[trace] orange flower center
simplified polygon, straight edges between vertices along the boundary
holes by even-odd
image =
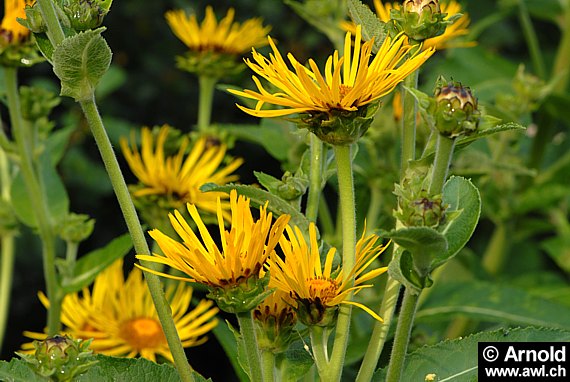
[[[337,295],[338,285],[334,280],[325,278],[315,278],[307,280],[309,292],[311,299],[315,299],[319,298],[323,304],[331,300]]]
[[[155,348],[166,343],[166,340],[160,324],[157,320],[144,317],[128,320],[122,324],[120,329],[121,337],[129,343],[134,349],[151,348]]]

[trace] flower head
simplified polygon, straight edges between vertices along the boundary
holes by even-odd
[[[217,213],[217,199],[226,197],[226,193],[216,192],[202,193],[199,188],[204,184],[211,182],[218,184],[224,184],[237,180],[237,175],[231,174],[243,163],[243,159],[234,159],[223,168],[223,162],[226,157],[226,145],[208,145],[206,138],[201,138],[195,142],[188,155],[186,151],[190,143],[187,137],[182,138],[177,154],[170,156],[165,155],[165,146],[170,128],[166,125],[160,128],[156,141],[151,130],[147,128],[142,128],[141,150],[139,151],[134,142],[130,146],[125,138],[121,138],[120,143],[124,155],[131,169],[142,185],[133,192],[135,198],[142,198],[150,196],[161,196],[168,199],[168,208],[179,208],[185,203],[191,203],[197,206],[200,210],[211,213]],[[229,203],[225,202],[221,206],[225,217],[229,219]]]
[[[290,295],[297,302],[299,319],[307,325],[327,326],[333,323],[339,304],[349,304],[357,306],[363,309],[375,318],[381,320],[374,312],[362,304],[348,300],[349,294],[370,286],[364,283],[387,271],[386,267],[374,269],[364,273],[367,267],[382,253],[386,246],[377,245],[378,236],[374,235],[364,236],[358,241],[356,249],[356,263],[353,269],[345,270],[340,267],[333,269],[333,262],[336,249],[332,248],[326,253],[324,267],[321,260],[315,225],[311,224],[309,228],[309,236],[310,242],[308,246],[299,228],[287,226],[286,230],[288,238],[283,236],[279,243],[284,255],[284,259],[278,256],[272,256],[268,261],[271,277],[269,286],[277,289]]]
[[[297,304],[288,294],[280,290],[275,290],[256,307],[253,313],[258,329],[258,343],[262,349],[268,349],[276,352],[285,351],[292,340],[292,332],[297,320],[296,314],[294,308]]]
[[[357,26],[353,50],[351,31],[346,34],[344,56],[340,59],[338,50],[327,59],[324,76],[313,60],[309,60],[309,68],[302,65],[289,53],[287,57],[294,70],[290,70],[270,36],[269,42],[273,52],[268,59],[253,49],[253,62],[247,59],[246,63],[253,71],[276,87],[278,91],[273,94],[265,89],[258,77],[252,76],[259,92],[250,90],[238,91],[228,90],[233,93],[258,102],[254,110],[238,105],[240,109],[251,115],[259,117],[276,117],[299,113],[313,113],[354,112],[388,94],[411,73],[417,69],[433,52],[433,48],[407,56],[412,47],[405,44],[406,36],[400,36],[394,39],[387,37],[371,62],[373,39],[362,44],[361,27]],[[261,110],[266,103],[282,107],[274,110]]]
[[[121,259],[97,276],[91,293],[88,288],[83,289],[82,294],[75,293],[65,296],[62,306],[62,322],[65,326],[64,332],[76,338],[93,338],[90,348],[96,352],[110,356],[129,357],[139,356],[155,361],[158,354],[173,362],[172,357],[150,295],[139,269],[133,269],[125,281],[123,274]],[[193,310],[188,311],[192,296],[192,289],[183,283],[167,287],[166,296],[170,302],[175,325],[184,347],[197,346],[206,341],[205,334],[217,325],[217,321],[214,317],[219,309],[212,307],[213,301],[202,300]],[[46,333],[24,332],[27,337],[35,339],[45,339]],[[41,293],[40,298],[45,307],[49,309],[49,300]],[[28,351],[34,348],[30,342],[21,347]]]
[[[28,5],[32,4],[34,0],[4,0],[5,4],[4,9],[4,15],[0,27],[0,48],[8,45],[21,43],[27,40],[30,34],[29,29],[22,25],[17,20],[17,18],[25,19],[26,17],[24,9]]]
[[[438,36],[426,39],[423,43],[423,49],[427,49],[433,47],[439,50],[455,46],[470,46],[470,43],[463,43],[459,44],[454,41],[458,37],[468,34],[468,27],[470,23],[470,19],[468,15],[463,12],[462,16],[451,24],[447,26],[444,33]],[[391,18],[391,9],[400,10],[400,3],[385,3],[381,0],[374,0],[374,5],[376,13],[379,19],[384,22],[389,22]],[[442,1],[439,4],[442,14],[446,14],[444,21],[458,14],[462,13],[462,8],[460,4],[454,0]]]
[[[187,204],[188,211],[196,226],[201,238],[199,238],[178,210],[169,216],[172,226],[182,240],[182,244],[156,229],[152,230],[149,234],[158,244],[164,255],[137,255],[138,259],[164,264],[185,273],[189,277],[180,277],[149,270],[162,276],[192,282],[198,282],[210,287],[218,304],[226,304],[225,297],[232,301],[237,300],[245,305],[240,307],[224,306],[223,310],[230,311],[237,309],[252,310],[260,303],[253,298],[261,296],[265,285],[259,285],[260,273],[268,257],[274,250],[289,219],[289,215],[282,215],[273,222],[271,213],[267,211],[267,204],[259,209],[259,218],[255,221],[250,206],[250,199],[238,195],[234,189],[230,193],[231,219],[229,232],[225,227],[220,199],[218,197],[218,230],[222,247],[217,246],[202,220],[195,205]],[[235,300],[233,293],[238,293],[243,298]]]

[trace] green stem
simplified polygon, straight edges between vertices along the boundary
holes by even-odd
[[[339,194],[341,215],[343,252],[342,253],[342,266],[346,275],[354,268],[356,260],[356,225],[355,206],[354,187],[352,163],[351,146],[334,146],[335,155],[337,166],[337,174],[339,186]],[[351,305],[343,304],[339,309],[334,342],[328,376],[325,380],[330,382],[339,381],[341,377],[348,342],[351,316]],[[349,280],[348,285],[352,287],[354,280]],[[352,299],[352,292],[346,299]]]
[[[417,106],[417,102],[411,93],[402,88],[401,87],[403,105],[402,132],[401,167],[401,173],[404,174],[410,161],[415,159],[416,137],[416,126]],[[419,72],[417,69],[416,71],[408,76],[404,81],[404,86],[408,88],[417,88]]]
[[[326,333],[329,329],[317,326],[311,326],[309,330],[311,342],[312,353],[315,365],[321,378],[326,374],[329,367],[330,367],[328,359],[328,337],[327,333]]]
[[[205,132],[209,128],[211,121],[211,117],[213,101],[215,86],[217,82],[217,78],[205,76],[199,76],[199,91],[200,89],[199,97],[198,122],[197,127],[200,132]]]
[[[263,381],[262,375],[264,375],[262,368],[259,349],[257,343],[255,328],[252,315],[252,312],[236,313],[239,324],[241,337],[244,343],[249,369],[249,376],[251,381]]]
[[[488,245],[482,259],[483,268],[491,275],[497,275],[503,268],[508,253],[507,246],[507,230],[506,223],[499,221],[496,225]]]
[[[262,364],[263,376],[263,382],[271,382],[275,381],[275,355],[272,351],[268,350],[262,350],[261,353]]]
[[[442,135],[438,135],[434,161],[432,177],[429,189],[429,195],[438,195],[442,193],[443,188],[451,162],[455,143],[455,139],[446,137]]]
[[[384,294],[379,314],[385,321],[375,323],[371,338],[359,371],[355,382],[367,382],[371,381],[384,346],[393,318],[396,305],[399,295],[401,284],[396,280],[388,276]]]
[[[554,88],[553,92],[556,94],[563,94],[566,90],[570,76],[569,70],[570,64],[570,5],[567,1],[565,8],[562,27],[562,36],[557,50],[552,72],[552,78],[560,76]]]
[[[79,243],[71,241],[66,241],[66,261],[71,270],[72,268],[74,263],[75,263],[77,256]]]
[[[51,305],[48,311],[47,327],[49,336],[59,333],[60,327],[61,297],[57,281],[55,263],[55,238],[52,225],[50,223],[46,200],[33,164],[33,154],[28,143],[27,130],[24,125],[21,113],[17,81],[17,73],[16,68],[4,67],[4,76],[13,136],[19,153],[20,163],[20,168],[32,207],[35,213],[37,227],[42,243],[43,266],[47,295]]]
[[[399,315],[395,338],[387,373],[386,382],[398,382],[401,380],[401,376],[404,366],[407,349],[413,325],[419,295],[407,288],[406,287],[401,309]]]
[[[0,352],[3,345],[3,341],[7,323],[11,296],[12,278],[14,267],[15,254],[14,237],[11,233],[3,236],[0,239],[0,318]]]
[[[378,220],[382,207],[382,192],[376,179],[370,186],[370,201],[366,217],[366,234],[369,234],[373,232],[377,225]]]
[[[314,134],[310,133],[310,155],[311,159],[310,166],[310,179],[306,210],[305,214],[308,220],[316,223],[318,215],[319,202],[322,189],[322,178],[323,156],[323,142],[317,137]]]
[[[94,97],[88,100],[80,102],[81,107],[91,129],[120,206],[137,254],[149,254],[148,245],[133,203],[112,146],[102,121]],[[149,272],[144,272],[148,287],[178,372],[183,381],[194,381],[194,377],[178,335],[169,304],[165,297],[159,277]],[[153,266],[147,262],[141,262],[143,266],[150,268]]]
[[[47,34],[50,41],[54,47],[58,45],[65,39],[65,35],[62,28],[58,18],[55,6],[52,0],[37,0],[37,4],[39,5],[43,20],[47,26]]]
[[[519,0],[518,4],[519,14],[519,18],[521,25],[528,47],[534,69],[538,77],[545,80],[546,73],[541,51],[537,36],[525,3],[523,0]]]

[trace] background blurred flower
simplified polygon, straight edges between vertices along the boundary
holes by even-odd
[[[63,332],[75,338],[94,338],[89,348],[104,355],[123,357],[135,357],[139,355],[155,362],[158,354],[171,362],[173,360],[149,292],[139,269],[133,269],[125,281],[123,274],[123,259],[117,261],[107,269],[98,275],[94,283],[92,292],[87,288],[83,289],[82,294],[75,293],[65,296],[62,307],[62,322],[65,326]],[[193,289],[183,283],[167,287],[166,296],[171,305],[172,313],[177,330],[184,347],[198,346],[206,341],[204,335],[217,325],[217,321],[214,317],[219,309],[212,307],[213,301],[203,300],[193,309],[189,311]],[[23,332],[26,337],[38,340],[47,338],[47,333]],[[32,342],[21,345],[24,351],[32,351],[34,347]],[[40,298],[45,307],[49,308],[49,300],[40,292]]]
[[[25,19],[26,17],[24,10],[26,6],[32,4],[34,0],[4,0],[4,15],[0,27],[0,52],[2,47],[12,44],[17,44],[22,42],[28,38],[30,34],[29,30],[18,22],[17,18]]]

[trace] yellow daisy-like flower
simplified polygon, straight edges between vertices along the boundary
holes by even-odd
[[[451,42],[458,37],[469,34],[468,27],[470,23],[470,18],[465,12],[461,17],[452,24],[447,26],[446,30],[442,35],[427,39],[423,42],[423,49],[426,49],[434,47],[438,50],[445,49],[454,46],[472,46],[474,43],[464,43],[454,44]],[[383,3],[382,0],[374,0],[374,5],[376,13],[379,19],[384,22],[389,22],[391,18],[390,13],[392,9],[400,9],[400,3]],[[439,4],[442,13],[447,13],[446,20],[453,16],[462,12],[462,8],[460,4],[454,0],[450,0],[448,1],[441,1]]]
[[[261,19],[257,18],[248,19],[243,23],[234,22],[234,16],[235,12],[233,8],[229,9],[225,17],[218,23],[212,7],[208,6],[206,9],[206,15],[200,26],[194,14],[189,16],[182,10],[170,11],[166,13],[166,18],[169,25],[175,35],[190,49],[196,51],[210,51],[235,55],[240,55],[248,51],[253,47],[258,47],[266,45],[266,36],[272,27],[267,26],[263,26]]]
[[[273,52],[268,59],[253,49],[253,62],[247,59],[246,63],[254,72],[265,79],[280,90],[272,94],[266,90],[256,76],[252,76],[259,92],[250,90],[238,91],[228,89],[234,94],[258,101],[254,110],[237,104],[242,111],[257,117],[276,117],[299,113],[342,111],[354,111],[375,101],[389,93],[411,73],[420,67],[433,53],[434,49],[428,49],[422,52],[413,53],[411,58],[408,54],[412,47],[405,44],[406,36],[400,36],[396,39],[386,38],[378,52],[370,62],[373,40],[361,44],[361,27],[357,26],[353,50],[352,45],[352,34],[348,32],[345,40],[344,55],[341,59],[337,50],[328,58],[323,75],[313,60],[309,60],[309,68],[302,65],[289,53],[287,57],[294,70],[292,72],[269,36],[269,42]],[[282,107],[274,110],[261,110],[266,103]]]
[[[217,245],[205,226],[195,205],[187,204],[188,212],[196,225],[201,238],[200,239],[178,211],[169,215],[172,226],[183,242],[178,242],[156,229],[152,230],[149,234],[158,244],[164,255],[137,255],[138,259],[167,265],[185,273],[189,277],[179,277],[150,270],[149,271],[162,276],[175,279],[201,283],[214,288],[231,288],[246,282],[250,278],[259,276],[263,266],[277,244],[289,219],[289,215],[282,215],[272,224],[272,213],[267,211],[267,204],[259,209],[259,218],[255,221],[250,206],[250,199],[237,195],[236,190],[231,190],[230,195],[231,217],[230,231],[225,229],[221,203],[218,198],[218,228],[221,241],[221,248]]]
[[[289,294],[304,311],[298,314],[303,321],[309,324],[328,325],[327,309],[336,307],[340,304],[348,304],[360,307],[377,320],[382,320],[378,315],[364,305],[347,299],[351,292],[357,292],[372,285],[363,284],[387,271],[387,267],[377,268],[364,273],[374,260],[384,251],[387,246],[377,245],[378,235],[362,236],[357,243],[356,250],[356,263],[353,269],[347,271],[340,267],[333,270],[333,262],[336,249],[332,247],[326,255],[323,268],[317,240],[316,226],[312,223],[309,228],[309,236],[310,244],[308,245],[299,229],[287,226],[286,230],[288,238],[284,235],[279,242],[284,255],[284,259],[278,256],[271,256],[268,261],[271,277],[269,286]]]
[[[186,151],[189,145],[188,137],[183,138],[177,154],[173,156],[166,156],[164,146],[168,135],[169,127],[165,125],[160,130],[156,139],[156,144],[151,130],[147,128],[142,129],[141,149],[140,153],[133,140],[131,148],[125,138],[121,138],[120,143],[124,155],[133,173],[144,186],[134,192],[134,197],[143,197],[149,195],[162,195],[171,198],[173,208],[178,208],[185,203],[193,203],[201,210],[213,213],[217,212],[217,199],[227,197],[225,193],[217,192],[202,193],[199,188],[206,183],[224,184],[237,180],[239,176],[231,174],[243,163],[243,159],[234,159],[226,166],[222,167],[227,148],[224,144],[208,146],[206,138],[200,138],[192,147],[190,153],[186,156]],[[229,203],[222,203],[224,214],[228,219]]]
[[[76,338],[93,338],[90,348],[95,352],[110,356],[127,357],[135,357],[139,355],[155,362],[159,354],[171,362],[174,362],[150,295],[140,270],[133,269],[126,280],[123,277],[122,258],[96,277],[92,293],[87,288],[83,289],[81,297],[78,293],[71,294],[65,297],[62,306],[62,322],[65,326],[64,333]],[[193,290],[184,283],[167,287],[166,298],[170,301],[174,322],[184,348],[203,344],[207,338],[203,336],[217,325],[217,319],[214,318],[218,311],[210,300],[202,300],[193,310],[189,311]],[[44,333],[23,332],[26,337],[43,341],[48,335]],[[21,345],[24,351],[33,351],[33,342]],[[49,309],[49,300],[41,293],[40,298],[45,307]]]
[[[25,19],[26,17],[24,10],[26,6],[32,4],[34,0],[4,0],[5,4],[4,9],[4,15],[0,27],[0,47],[12,44],[17,44],[23,42],[29,37],[30,33],[29,29],[20,24],[17,20],[17,18]]]

